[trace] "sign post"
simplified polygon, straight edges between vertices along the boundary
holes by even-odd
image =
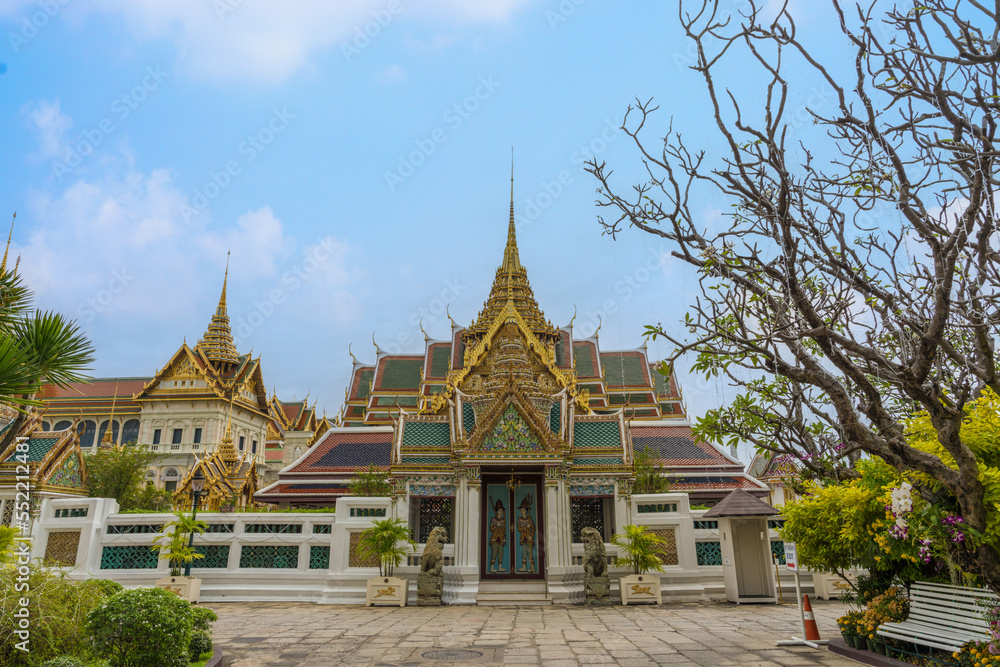
[[[783,640],[776,642],[776,645],[781,646],[803,645],[818,649],[822,645],[827,643],[827,640],[822,640],[812,641],[805,639],[806,635],[805,624],[805,614],[803,606],[803,599],[801,591],[800,576],[800,569],[797,554],[797,545],[793,542],[784,542],[786,568],[794,573],[796,595],[798,603],[800,626],[800,637],[793,636],[790,640]]]

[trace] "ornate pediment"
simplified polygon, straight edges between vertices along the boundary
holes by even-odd
[[[564,444],[558,434],[552,432],[546,419],[520,389],[514,376],[510,373],[505,384],[497,393],[492,395],[492,403],[477,415],[475,430],[469,440],[469,451],[524,454],[548,452],[553,454],[563,448]]]

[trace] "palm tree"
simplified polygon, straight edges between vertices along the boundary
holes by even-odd
[[[660,557],[666,546],[666,542],[663,537],[649,531],[647,526],[625,525],[623,534],[615,534],[612,538],[611,543],[619,548],[619,554],[616,558],[615,566],[631,568],[637,576],[649,571],[664,572],[663,565]]]
[[[13,271],[0,272],[0,404],[15,408],[19,413],[0,441],[0,451],[6,448],[17,435],[28,414],[25,408],[40,405],[36,396],[44,382],[66,387],[69,383],[87,380],[84,372],[93,362],[93,348],[76,323],[55,312],[35,310],[31,305],[32,294]]]
[[[197,552],[189,543],[189,535],[204,533],[208,527],[206,523],[182,512],[175,512],[175,519],[164,526],[164,530],[173,529],[159,538],[151,548],[161,556],[168,559],[171,576],[180,576],[181,568],[185,564],[204,557],[204,555]]]
[[[359,544],[359,555],[364,559],[375,556],[378,560],[380,576],[392,577],[394,568],[401,564],[404,558],[417,543],[411,538],[407,524],[401,519],[384,519],[374,521],[370,528],[362,532]]]

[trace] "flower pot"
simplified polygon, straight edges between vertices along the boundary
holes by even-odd
[[[876,653],[880,655],[886,655],[886,647],[885,643],[881,641],[876,639],[877,640],[873,640],[874,648]]]
[[[175,593],[179,596],[193,604],[199,603],[201,581],[199,578],[191,576],[169,576],[155,580],[155,586]]]
[[[621,578],[619,583],[622,604],[626,606],[630,602],[653,602],[657,604],[662,604],[660,581],[659,577],[647,574],[640,575],[630,575]]]
[[[855,648],[855,636],[854,634],[842,631],[841,633],[845,643],[849,647]]]
[[[378,577],[367,580],[366,597],[366,606],[379,605],[397,605],[401,607],[406,606],[408,594],[408,581],[397,577]]]

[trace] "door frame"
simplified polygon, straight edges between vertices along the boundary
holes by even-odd
[[[545,481],[543,472],[532,470],[524,471],[515,470],[503,472],[481,473],[482,496],[480,524],[480,545],[479,574],[481,579],[496,581],[511,580],[545,580],[545,525],[544,506]],[[517,572],[515,559],[517,534],[516,530],[512,533],[507,546],[512,572],[505,574],[488,572],[489,560],[489,533],[488,526],[493,514],[489,499],[489,484],[503,484],[510,479],[511,472],[522,481],[522,488],[531,485],[535,487],[536,508],[535,512],[537,561],[535,574]],[[508,492],[508,520],[512,525],[517,517],[512,506],[513,492]]]

